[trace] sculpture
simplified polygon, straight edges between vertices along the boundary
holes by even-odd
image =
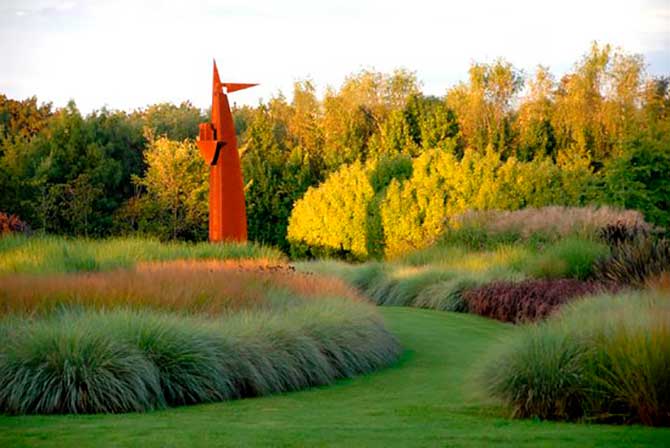
[[[230,83],[221,83],[217,67],[214,60],[213,73],[213,83],[211,117],[212,123],[203,123],[199,125],[199,137],[197,143],[203,157],[210,167],[209,216],[209,238],[210,242],[233,241],[243,242],[247,240],[247,227],[244,188],[240,162],[237,146],[235,127],[229,105],[227,94],[258,85],[256,84]]]

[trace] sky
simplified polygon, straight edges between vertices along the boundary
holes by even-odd
[[[220,1],[132,1],[0,0],[0,92],[16,100],[36,95],[40,101],[50,101],[61,107],[73,98],[84,113],[101,108],[132,110],[159,102],[181,103],[185,99],[202,108],[210,106],[212,58],[216,58],[222,82],[258,82],[260,86],[232,94],[232,102],[254,105],[282,92],[289,97],[295,80],[313,79],[321,94],[327,85],[338,88],[346,76],[366,68],[386,72],[401,67],[415,72],[426,94],[443,95],[451,86],[467,78],[467,70],[472,62],[490,62],[501,56],[529,75],[539,63],[548,67],[558,77],[570,70],[595,40],[645,57],[649,75],[670,75],[670,0],[552,0],[378,1],[372,0],[310,1],[228,0]]]

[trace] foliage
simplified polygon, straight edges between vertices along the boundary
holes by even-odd
[[[141,120],[146,128],[150,130],[152,134],[158,137],[164,137],[171,140],[180,141],[187,139],[194,139],[198,134],[198,124],[205,121],[209,118],[205,116],[200,109],[192,105],[190,102],[186,101],[177,106],[169,103],[161,103],[152,105],[141,111],[136,112],[136,120]]]
[[[410,160],[405,156],[383,156],[376,161],[365,164],[358,162],[343,167],[317,188],[310,188],[304,196],[295,205],[289,221],[288,236],[294,256],[338,256],[342,258],[361,259],[380,256],[383,252],[383,234],[381,226],[380,202],[384,195],[388,184],[397,179],[408,178],[412,169]]]
[[[286,238],[289,214],[295,201],[301,197],[309,186],[321,181],[323,165],[319,147],[301,146],[289,147],[288,129],[293,129],[300,143],[319,145],[320,137],[312,134],[316,131],[311,124],[299,122],[295,115],[310,113],[308,105],[302,104],[313,98],[313,92],[296,90],[293,106],[295,110],[293,117],[285,118],[279,112],[288,106],[279,99],[273,100],[267,109],[260,108],[251,115],[246,133],[247,137],[242,156],[242,167],[247,184],[246,195],[249,237],[253,240],[278,246],[287,252],[289,247]]]
[[[368,179],[368,173],[364,166],[357,162],[338,171],[317,189],[312,188],[296,203],[289,221],[288,234],[295,255],[321,256],[326,255],[350,256],[354,258],[364,258],[368,255],[365,229],[368,216],[368,205],[374,196],[374,191]]]
[[[625,144],[622,156],[609,160],[605,172],[605,195],[607,202],[631,209],[642,210],[646,219],[650,222],[661,226],[670,227],[670,185],[666,180],[670,178],[670,137],[667,132],[655,138],[645,135],[637,137]]]
[[[411,250],[427,246],[438,238],[445,230],[445,224],[450,216],[461,214],[468,210],[508,209],[515,210],[528,206],[535,207],[559,203],[576,204],[580,202],[579,196],[572,193],[566,179],[574,167],[560,167],[546,159],[529,162],[521,162],[512,157],[503,162],[495,152],[489,151],[483,155],[468,149],[460,161],[451,152],[440,150],[426,152],[415,160],[412,177],[404,183],[391,182],[381,207],[382,221],[385,238],[385,253],[391,257],[400,255]],[[505,234],[500,241],[506,241]]]
[[[518,282],[498,281],[467,290],[462,294],[469,312],[503,321],[516,323],[537,321],[545,318],[563,304],[579,297],[603,291],[604,287],[600,284],[571,279],[543,280],[529,279]]]
[[[139,205],[138,209],[125,208],[120,216],[127,222],[135,222],[139,232],[156,235],[163,239],[179,239],[202,240],[206,233],[208,196],[208,168],[201,159],[196,145],[191,141],[177,142],[161,137],[157,139],[150,138],[150,142],[144,156],[147,167],[144,177],[134,177],[132,181],[146,193],[138,198]]]
[[[25,234],[29,232],[29,228],[26,223],[21,220],[18,216],[11,214],[0,212],[0,236],[5,236],[14,233],[20,233]]]
[[[144,144],[141,127],[122,112],[97,111],[84,119],[73,102],[54,113],[32,137],[15,140],[5,140],[0,151],[0,173],[5,173],[2,199],[2,208],[20,215],[34,228],[64,234],[108,234],[112,227],[112,214],[132,192],[131,176],[140,172],[142,165],[141,149]]]
[[[581,419],[630,423],[635,422],[647,425],[670,425],[670,391],[667,386],[670,379],[670,310],[667,295],[637,292],[585,299],[566,306],[556,316],[537,326],[529,326],[514,338],[497,348],[481,376],[488,391],[508,405],[516,417],[538,417],[544,419],[570,420]]]
[[[546,67],[539,67],[530,78],[505,60],[472,64],[467,81],[450,88],[442,98],[423,95],[415,73],[401,69],[388,74],[366,70],[348,76],[338,88],[328,87],[321,99],[312,79],[296,81],[290,99],[280,93],[258,106],[233,107],[246,190],[249,239],[300,254],[326,253],[355,258],[395,256],[431,243],[441,233],[445,219],[469,210],[538,208],[547,205],[609,204],[641,211],[649,223],[668,226],[668,153],[670,129],[670,84],[667,78],[647,77],[642,57],[595,43],[570,71],[556,80]],[[147,156],[159,139],[169,139],[173,145],[192,145],[198,123],[206,120],[207,113],[186,102],[177,105],[160,103],[129,113],[102,109],[83,116],[72,102],[59,110],[32,97],[18,102],[0,94],[0,210],[19,215],[34,229],[65,235],[105,236],[138,232],[161,238],[206,239],[206,220],[202,211],[171,214],[157,195],[144,195],[145,186],[132,180],[147,178]],[[302,241],[299,248],[288,240],[288,227],[293,208],[307,192],[349,165],[382,166],[385,160],[398,161],[393,181],[372,175],[373,191],[367,206],[365,249],[349,249],[346,234],[330,239],[325,247],[310,247],[311,242]],[[411,177],[406,170],[411,158],[414,169]],[[199,209],[206,208],[206,199],[201,197]]]

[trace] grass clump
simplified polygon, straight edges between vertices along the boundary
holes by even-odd
[[[506,322],[524,322],[540,320],[546,317],[563,304],[582,296],[595,294],[604,290],[604,286],[598,283],[569,279],[548,280],[528,279],[519,282],[501,281],[496,281],[466,290],[463,294],[465,305],[470,312]]]
[[[112,337],[99,325],[67,314],[42,321],[32,322],[25,321],[3,322],[2,343],[0,350],[0,411],[12,414],[40,413],[44,414],[59,413],[125,412],[151,410],[163,405],[158,369],[142,353],[138,348]]]
[[[457,312],[468,312],[469,310],[467,303],[463,298],[463,294],[465,290],[476,287],[481,284],[482,280],[475,276],[460,276],[455,278],[435,283],[425,288],[418,294],[413,303],[415,307]]]
[[[633,238],[614,245],[611,252],[611,256],[600,260],[595,267],[597,277],[605,281],[609,281],[624,285],[641,286],[657,277],[670,272],[670,239],[647,235]]]
[[[670,426],[670,304],[670,299],[664,294],[649,292],[632,292],[616,295],[605,295],[586,299],[567,305],[555,316],[539,325],[529,326],[495,352],[481,374],[481,380],[489,392],[509,406],[516,417],[538,417],[543,419],[604,421],[663,426]]]
[[[575,278],[583,280],[590,278],[593,274],[596,263],[609,255],[609,248],[604,243],[578,238],[568,238],[549,245],[542,251],[519,261],[517,266],[530,277],[554,279],[563,278]]]

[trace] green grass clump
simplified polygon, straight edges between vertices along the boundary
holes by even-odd
[[[213,244],[208,243],[162,242],[157,240],[137,238],[117,238],[105,240],[79,239],[70,239],[52,236],[42,236],[28,237],[20,235],[10,235],[0,239],[0,273],[47,273],[93,271],[101,271],[119,268],[130,268],[139,262],[166,261],[180,259],[254,259],[281,260],[285,257],[276,249],[252,243],[241,244],[237,243]]]
[[[532,277],[539,278],[575,278],[584,280],[592,276],[596,262],[608,256],[610,250],[605,244],[595,241],[577,238],[567,238],[550,245],[535,255],[519,260],[517,265],[521,271]]]
[[[670,303],[670,298],[661,293],[635,292],[613,296],[607,295],[582,300],[566,306],[556,316],[537,326],[530,326],[496,352],[481,375],[482,381],[489,392],[509,406],[517,417],[537,417],[545,419],[573,420],[580,419],[629,423],[636,422],[647,425],[670,426]]]
[[[156,311],[118,309],[97,311],[84,309],[66,310],[42,319],[7,317],[0,324],[0,412],[14,414],[47,413],[86,413],[142,411],[174,405],[208,402],[294,390],[310,386],[330,384],[337,379],[369,372],[394,362],[400,351],[395,339],[384,327],[374,308],[368,304],[339,298],[323,298],[268,310],[253,310],[216,318],[179,315]]]
[[[424,308],[435,309],[443,311],[462,312],[468,312],[468,308],[467,304],[463,298],[463,291],[478,286],[484,282],[481,276],[471,275],[463,275],[452,279],[438,282],[431,285],[425,288],[418,294],[413,303],[413,306]]]
[[[158,369],[137,348],[109,335],[97,322],[79,318],[70,313],[42,321],[6,321],[2,323],[2,345],[0,349],[0,411],[13,414],[42,413],[61,413],[124,412],[150,410],[163,405]]]

